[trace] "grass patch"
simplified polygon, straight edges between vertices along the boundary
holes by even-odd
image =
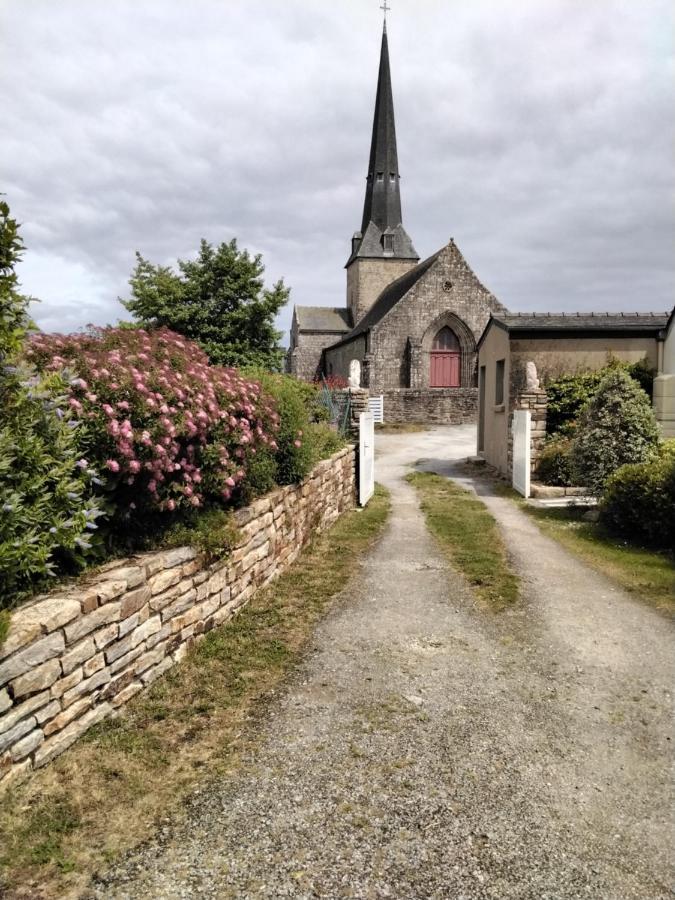
[[[409,423],[379,423],[375,425],[375,429],[376,433],[387,434],[396,434],[417,433],[429,430],[429,426],[423,423],[418,423],[413,422]]]
[[[430,473],[411,473],[406,478],[418,491],[428,526],[454,564],[465,576],[479,597],[495,609],[501,609],[515,601],[518,596],[519,582],[509,563],[505,547],[496,522],[483,503],[473,494],[448,479]]]
[[[236,767],[238,751],[256,736],[247,721],[264,710],[264,701],[299,660],[314,627],[334,596],[345,587],[360,559],[381,532],[389,510],[388,493],[379,486],[366,509],[349,512],[305,549],[293,566],[265,590],[259,592],[231,623],[209,633],[188,655],[186,659],[127,705],[121,718],[100,723],[60,758],[0,799],[0,897],[29,897],[37,889],[41,898],[79,895],[93,873],[109,864],[121,852],[152,836],[158,822],[177,811],[198,782]]]
[[[522,507],[538,524],[544,533],[556,540],[568,550],[628,591],[645,599],[661,611],[675,614],[675,561],[672,554],[635,546],[609,535],[597,523],[583,522],[584,509],[579,507],[551,508],[538,507],[522,502]]]

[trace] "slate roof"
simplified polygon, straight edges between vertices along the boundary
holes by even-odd
[[[493,314],[477,345],[481,345],[490,327],[494,324],[510,333],[521,335],[560,337],[584,334],[599,334],[627,335],[657,333],[665,327],[668,321],[669,313],[655,313],[651,312],[639,313],[585,313],[530,313]]]
[[[300,331],[310,331],[329,332],[342,334],[349,331],[352,326],[351,310],[347,308],[314,307],[306,306],[295,306],[295,315]]]

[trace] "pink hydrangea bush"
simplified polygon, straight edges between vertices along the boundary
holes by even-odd
[[[73,417],[79,422],[78,432],[82,456],[79,466],[95,469],[98,478],[110,492],[117,518],[135,519],[145,510],[173,513],[216,503],[228,504],[245,481],[250,461],[258,452],[276,453],[279,418],[272,399],[262,393],[259,382],[242,377],[236,370],[209,365],[206,355],[196,344],[166,329],[149,332],[141,329],[105,328],[67,336],[36,334],[29,343],[26,355],[41,371],[65,373],[70,387],[68,401]]]

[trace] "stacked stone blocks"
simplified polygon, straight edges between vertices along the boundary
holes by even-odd
[[[531,474],[535,473],[539,457],[544,446],[546,438],[547,398],[546,390],[537,389],[520,393],[511,402],[512,411],[509,415],[508,440],[508,474],[511,475],[513,470],[513,410],[529,410],[531,414],[530,459]]]
[[[228,558],[209,564],[194,548],[186,547],[140,555],[124,561],[111,563],[89,581],[39,599],[13,612],[8,637],[0,649],[0,790],[55,758],[92,726],[118,711],[128,700],[182,659],[189,647],[211,629],[228,621],[260,588],[289,566],[312,536],[328,527],[355,502],[355,450],[351,446],[319,464],[302,484],[281,488],[234,514],[240,537]]]

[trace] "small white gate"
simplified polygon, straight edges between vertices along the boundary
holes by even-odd
[[[512,432],[512,485],[520,494],[527,498],[530,496],[531,451],[531,412],[527,410],[518,410],[513,413]]]
[[[373,396],[368,398],[368,404],[369,412],[373,413],[375,423],[380,424],[384,424],[383,407],[383,395]]]
[[[374,418],[371,412],[359,414],[359,462],[358,473],[359,495],[359,505],[365,506],[374,493]]]

